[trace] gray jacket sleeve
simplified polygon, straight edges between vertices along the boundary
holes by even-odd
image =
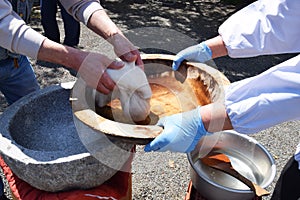
[[[94,12],[98,10],[102,10],[103,8],[100,4],[99,0],[60,0],[61,3],[68,12],[77,20],[84,23],[86,26],[87,24],[89,19]]]
[[[40,34],[25,24],[25,22],[14,12],[10,3],[8,0],[2,0],[0,3],[0,46],[12,52],[13,52],[28,56],[32,58],[36,59],[40,47],[45,38],[45,37]]]

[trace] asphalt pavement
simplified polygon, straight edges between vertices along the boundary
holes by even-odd
[[[231,3],[236,1],[158,1],[153,0],[141,1],[126,1],[106,0],[101,2],[112,19],[136,46],[144,53],[168,53],[175,54],[186,47],[217,35],[218,26],[229,16],[248,3]],[[166,153],[145,153],[142,146],[137,146],[137,152],[132,164],[133,168],[133,178],[132,183],[133,199],[173,199],[184,199],[190,179],[189,170],[189,164],[186,154],[165,152]],[[261,144],[270,152],[275,160],[277,169],[277,174],[274,181],[267,189],[272,192],[282,169],[287,161],[292,156],[299,141],[299,131],[300,123],[298,121],[284,123],[252,135]],[[294,55],[276,55],[272,56],[261,56],[252,58],[234,59],[227,57],[216,59],[215,62],[218,70],[220,71],[232,82],[256,75],[277,64],[293,56]],[[69,81],[75,79],[65,69],[60,66],[52,67],[41,67],[32,59],[32,63],[36,72],[38,80],[42,87],[57,83]],[[92,32],[82,25],[81,34],[80,45],[84,50],[88,50],[106,53],[111,50],[105,42]],[[36,18],[31,25],[38,31],[42,32],[42,28],[38,20],[39,12],[37,7],[34,13]],[[4,98],[0,95],[1,111],[5,110],[6,104]],[[63,29],[60,16],[58,16],[62,33]],[[263,197],[264,200],[271,198],[269,197]]]

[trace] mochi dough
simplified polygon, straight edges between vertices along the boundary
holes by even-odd
[[[106,95],[99,92],[96,92],[95,98],[96,102],[99,107],[103,107],[104,106],[114,99],[118,98],[121,102],[122,109],[124,116],[130,119],[135,122],[142,121],[146,119],[150,112],[150,100],[152,93],[149,83],[145,74],[143,70],[137,66],[136,66],[134,62],[129,63],[125,62],[125,66],[118,70],[112,69],[108,69],[106,70],[110,77],[116,83],[117,89],[114,89],[110,94]]]

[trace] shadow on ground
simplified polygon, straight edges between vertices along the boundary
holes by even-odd
[[[125,31],[143,28],[148,28],[152,27],[169,29],[180,33],[188,37],[196,42],[200,42],[215,36],[218,34],[218,27],[232,14],[252,2],[248,0],[244,1],[234,1],[230,0],[222,1],[174,1],[159,1],[153,0],[143,1],[139,0],[117,1],[111,0],[109,1],[102,1],[103,6],[107,9],[111,19],[119,25]],[[214,60],[219,70],[224,73],[231,82],[239,80],[256,75],[277,64],[293,56],[294,55],[277,55],[275,56],[261,56],[253,58],[232,59],[228,57],[219,58]],[[163,42],[172,49],[160,48],[149,48],[144,52],[149,53],[176,53],[190,44],[183,41],[174,41],[172,38],[173,35],[162,34],[160,38],[151,38],[152,43],[158,43],[161,47]],[[147,33],[143,32],[143,41],[146,41]],[[135,39],[128,37],[133,41]]]
[[[100,2],[108,13],[110,18],[119,26],[129,39],[145,53],[154,53],[175,54],[187,47],[218,35],[218,28],[229,16],[254,1],[252,0],[212,0],[185,1],[169,0],[148,0],[144,1],[140,0],[105,0]],[[218,58],[214,60],[218,69],[232,82],[256,75],[277,64],[294,56],[291,54],[282,55],[260,56],[252,58],[244,58],[234,59],[227,57]],[[37,6],[31,18],[31,26],[36,30],[42,33],[42,29],[40,23],[39,7]],[[44,67],[58,67],[44,65]]]

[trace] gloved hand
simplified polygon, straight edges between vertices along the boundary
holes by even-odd
[[[179,67],[182,61],[185,60],[193,62],[199,62],[203,63],[207,61],[212,59],[212,52],[210,48],[203,42],[202,43],[192,46],[189,47],[179,52],[176,56],[175,60],[173,61],[172,68],[173,70],[177,70]]]
[[[200,113],[200,105],[197,108],[190,111],[177,114],[165,117],[159,120],[160,121],[156,124],[164,128],[163,132],[152,141],[144,147],[145,152],[156,151],[162,152],[168,150],[174,152],[183,152],[187,153],[193,150],[196,146],[201,137],[210,133],[205,130]]]

